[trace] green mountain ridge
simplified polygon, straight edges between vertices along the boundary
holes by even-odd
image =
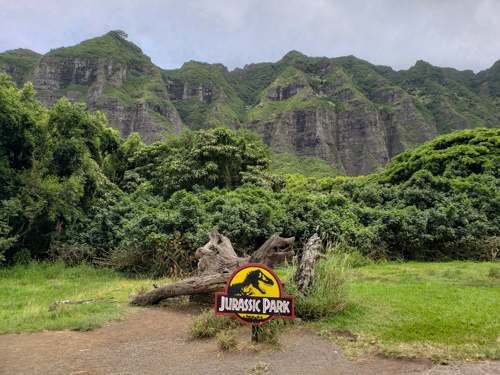
[[[105,114],[111,126],[120,131],[124,138],[137,131],[146,145],[163,138],[167,134],[179,134],[184,127],[195,130],[215,127],[219,123],[234,129],[245,128],[256,131],[275,154],[290,154],[286,159],[287,170],[309,158],[319,158],[335,172],[351,176],[366,175],[387,164],[391,158],[443,134],[463,129],[500,127],[500,60],[487,70],[477,73],[433,66],[421,60],[408,70],[395,71],[388,66],[378,66],[352,56],[332,58],[307,56],[292,50],[276,63],[256,63],[230,71],[222,64],[210,64],[194,61],[186,62],[180,69],[164,70],[154,65],[138,46],[126,40],[126,33],[112,30],[107,35],[85,41],[75,46],[54,49],[44,55],[21,49],[0,53],[0,71],[11,75],[19,87],[30,80],[38,93],[37,97],[47,108],[64,96],[72,102],[85,102],[89,111],[98,110]]]

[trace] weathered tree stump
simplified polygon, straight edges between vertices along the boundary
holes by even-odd
[[[326,259],[326,256],[318,252],[321,246],[321,239],[316,232],[308,241],[305,246],[300,263],[292,279],[297,285],[300,292],[304,293],[308,289],[312,282],[314,277],[314,272],[317,261],[321,258]]]
[[[281,238],[278,233],[273,234],[257,251],[246,257],[238,257],[229,239],[214,229],[209,235],[210,241],[204,246],[197,249],[195,256],[199,261],[195,276],[160,287],[142,295],[134,297],[131,303],[142,305],[155,304],[161,301],[175,296],[204,294],[224,291],[226,283],[232,273],[240,266],[250,263],[260,263],[273,268],[284,261],[293,257],[294,253],[291,249],[296,238]],[[282,251],[277,251],[283,246],[287,247]]]

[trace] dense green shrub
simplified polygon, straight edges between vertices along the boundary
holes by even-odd
[[[7,75],[0,73],[0,258],[2,262],[33,258],[45,258],[50,254],[71,263],[85,260],[133,272],[153,273],[158,275],[189,273],[196,264],[193,256],[196,248],[208,242],[207,233],[215,227],[232,240],[239,255],[254,251],[276,231],[287,237],[294,236],[299,246],[315,232],[324,234],[331,240],[352,248],[364,255],[411,259],[495,259],[498,249],[496,238],[500,238],[500,129],[464,130],[445,135],[396,157],[382,172],[365,177],[341,177],[317,178],[298,175],[276,176],[269,172],[270,163],[269,152],[255,133],[242,129],[235,131],[222,127],[196,132],[188,130],[147,147],[142,144],[136,133],[122,141],[118,132],[106,127],[106,119],[99,113],[91,114],[80,104],[72,104],[63,98],[49,110],[43,109],[30,83],[19,90]],[[128,45],[116,31],[101,40],[113,46]],[[372,71],[360,66],[359,75],[372,75]],[[289,57],[302,64],[301,56],[293,53]],[[362,90],[372,90],[378,83],[374,81]],[[215,75],[225,77],[226,73],[222,70]],[[65,54],[62,49],[52,54]]]
[[[465,177],[474,174],[488,173],[493,174],[498,173],[498,169],[500,154],[500,129],[478,129],[457,131],[437,138],[421,146],[415,150],[409,150],[394,158],[381,175],[383,180],[396,184],[408,180],[412,175],[421,170],[427,170],[435,176],[443,176],[448,178]]]
[[[500,205],[500,183],[493,163],[485,161],[485,173],[475,174],[457,172],[458,176],[447,177],[452,168],[444,169],[443,175],[436,176],[426,169],[418,170],[406,179],[396,184],[388,182],[386,172],[362,178],[348,178],[344,177],[320,179],[302,177],[297,175],[287,176],[287,185],[279,192],[249,184],[232,189],[215,187],[210,189],[201,185],[190,187],[190,191],[179,190],[167,198],[154,195],[155,189],[147,180],[133,193],[125,196],[114,206],[97,214],[92,223],[84,229],[75,227],[73,238],[84,235],[80,240],[110,254],[122,269],[159,273],[168,273],[178,268],[188,273],[196,263],[193,258],[194,250],[208,241],[207,234],[214,227],[232,240],[239,255],[254,251],[273,233],[278,232],[285,236],[295,236],[299,246],[315,232],[324,233],[329,239],[352,247],[361,254],[380,257],[427,260],[441,259],[492,258],[491,246],[486,246],[490,239],[500,236],[500,223],[498,216]]]
[[[440,137],[412,151],[407,152],[395,158],[382,173],[359,179],[345,180],[340,189],[352,200],[354,212],[365,227],[369,228],[374,233],[373,244],[379,244],[386,254],[407,259],[433,260],[438,259],[489,259],[491,252],[483,245],[499,235],[500,228],[499,211],[500,180],[498,178],[498,158],[500,147],[500,130],[477,129],[457,132]]]
[[[354,214],[347,209],[348,201],[339,195],[313,195],[301,193],[276,193],[251,185],[245,185],[232,191],[216,188],[210,190],[198,189],[192,192],[181,190],[175,193],[166,201],[160,197],[151,195],[145,183],[132,194],[125,196],[115,205],[98,213],[92,222],[81,222],[68,229],[61,241],[65,243],[73,243],[76,248],[86,244],[97,250],[95,254],[97,258],[107,257],[109,262],[124,270],[138,272],[152,272],[156,274],[167,274],[173,271],[188,273],[195,266],[194,251],[208,241],[207,233],[214,227],[231,239],[239,255],[256,251],[273,233],[278,232],[285,236],[295,236],[299,245],[304,242],[317,230],[328,233],[331,239],[345,242],[361,248],[368,248],[373,233],[364,228]],[[68,247],[66,251],[75,251]]]

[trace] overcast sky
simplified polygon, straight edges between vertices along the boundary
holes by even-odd
[[[397,70],[410,68],[418,60],[424,60],[434,65],[478,72],[492,66],[500,57],[500,0],[211,0],[0,0],[0,52],[18,48],[27,48],[43,54],[52,48],[75,45],[84,40],[103,35],[111,30],[123,30],[129,35],[128,40],[136,44],[160,67],[166,69],[180,68],[184,62],[192,60],[223,64],[231,70],[249,63],[276,62],[292,49],[309,56],[337,57],[352,55],[378,65],[388,65]]]

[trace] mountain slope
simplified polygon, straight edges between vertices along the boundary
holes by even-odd
[[[500,61],[484,72],[460,71],[450,68],[439,68],[422,61],[405,71],[395,71],[389,67],[377,66],[351,56],[335,58],[308,57],[296,51],[289,52],[279,62],[251,64],[230,72],[222,64],[209,64],[191,61],[174,70],[163,70],[154,65],[138,46],[126,40],[126,34],[120,31],[113,31],[71,47],[57,48],[42,56],[28,50],[8,51],[0,54],[0,71],[11,75],[18,85],[32,81],[38,93],[38,97],[48,108],[64,95],[71,101],[85,102],[89,110],[105,112],[108,122],[125,137],[137,131],[144,143],[150,144],[167,133],[180,133],[183,127],[198,130],[222,124],[235,129],[242,127],[256,131],[277,155],[287,153],[295,160],[287,159],[287,165],[312,157],[320,158],[336,171],[352,176],[371,173],[397,155],[453,130],[481,127],[500,128]]]
[[[11,50],[0,54],[0,72],[8,74],[18,85],[22,85],[26,80],[26,76],[34,67],[39,59],[42,55],[30,50],[19,48],[21,49]]]
[[[161,134],[165,131],[179,133],[182,127],[180,118],[170,101],[162,78],[160,69],[150,62],[150,58],[143,54],[139,47],[125,40],[123,34],[113,30],[104,36],[85,41],[75,46],[55,49],[41,57],[31,69],[25,69],[23,80],[32,82],[38,94],[38,99],[47,107],[51,106],[63,96],[73,102],[85,102],[89,110],[103,112],[112,126],[121,132],[122,136],[126,137],[133,132],[139,132],[144,142],[149,144],[161,138]]]
[[[177,110],[184,124],[195,131],[212,126],[216,121],[233,128],[240,128],[246,106],[236,93],[233,81],[226,67],[220,64],[209,64],[191,61],[186,63],[179,70],[162,70],[162,76],[170,99]]]

